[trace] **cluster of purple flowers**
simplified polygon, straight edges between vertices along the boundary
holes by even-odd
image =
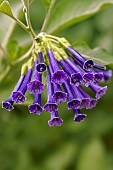
[[[36,37],[35,43],[35,47],[33,51],[33,55],[28,62],[23,65],[21,75],[15,87],[10,96],[6,101],[2,102],[2,107],[10,111],[14,108],[13,104],[16,103],[21,104],[26,101],[25,94],[27,90],[32,94],[34,94],[34,100],[32,104],[28,106],[30,113],[39,114],[44,110],[51,113],[51,119],[47,122],[51,126],[60,126],[64,121],[59,117],[58,112],[58,104],[64,102],[68,99],[67,105],[68,109],[72,110],[74,114],[74,121],[79,122],[85,119],[86,115],[81,112],[81,109],[85,108],[88,109],[95,107],[98,101],[105,93],[107,89],[107,86],[103,87],[98,84],[103,80],[108,81],[112,74],[112,70],[105,71],[106,67],[100,64],[95,63],[92,59],[87,60],[72,47],[66,39],[52,36],[45,34],[41,34]],[[42,75],[46,72],[47,94],[47,98],[48,96],[47,103],[42,108],[41,104],[41,94],[44,89],[44,85],[42,82]],[[90,89],[94,92],[95,96],[91,97],[84,88],[84,86]]]

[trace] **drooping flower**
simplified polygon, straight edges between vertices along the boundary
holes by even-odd
[[[10,96],[6,101],[2,102],[2,108],[4,108],[9,111],[13,110],[14,108],[13,103],[15,102],[12,101],[12,97]]]
[[[71,53],[73,57],[77,64],[78,64],[84,69],[88,71],[90,71],[94,65],[94,63],[92,59],[87,60],[78,52],[73,48],[70,46],[68,46],[67,50]]]
[[[53,83],[51,81],[51,76],[49,72],[46,76],[47,86],[47,90],[48,100],[44,107],[44,108],[47,112],[51,112],[56,111],[58,110],[58,106],[53,100],[53,93],[54,95],[53,87]],[[51,69],[50,66],[49,69]]]
[[[17,91],[13,91],[12,94],[12,100],[17,103],[19,104],[23,104],[21,103],[25,102],[26,99],[25,96],[24,96],[27,90],[27,84],[30,82],[32,74],[32,69],[30,68],[27,73],[22,84],[18,90]]]
[[[12,93],[10,96],[6,101],[2,102],[2,108],[4,108],[9,111],[12,111],[10,110],[14,109],[13,103],[15,102],[12,100]],[[21,75],[13,91],[17,91],[20,87],[25,77],[24,75]]]
[[[83,81],[82,76],[79,71],[78,73],[77,70],[75,73],[71,68],[64,60],[60,60],[60,64],[64,70],[70,77],[70,83],[74,85],[79,86],[82,82]]]
[[[35,60],[34,63],[34,80],[30,82],[27,86],[27,90],[29,90],[29,92],[34,94],[37,93],[37,94],[41,94],[44,89],[44,85],[41,81],[41,77],[39,72],[38,74],[37,68],[38,60]]]
[[[53,97],[53,101],[56,103],[61,103],[66,101],[67,97],[67,93],[63,92],[59,84],[53,84],[54,92],[53,96],[51,97]]]
[[[97,99],[93,98],[86,92],[85,91],[80,85],[78,88],[79,90],[85,98],[89,98],[89,106],[88,104],[87,108],[90,109],[96,106],[96,105],[98,101]]]
[[[65,102],[67,97],[67,93],[63,92],[59,84],[57,84],[53,83],[53,96],[52,97],[54,102],[56,103],[60,103]],[[49,66],[50,75],[54,74],[53,73],[53,70],[51,66]]]
[[[94,82],[95,84],[99,84],[102,80],[104,75],[103,76],[103,72],[99,72],[93,71],[94,75]]]
[[[62,70],[60,70],[57,62],[52,51],[53,50],[48,50],[48,55],[52,69],[53,69],[53,74],[51,76],[51,80],[52,82],[57,84],[61,84],[66,81],[68,77],[66,73],[67,72],[65,72]]]
[[[68,80],[64,83],[63,84],[64,89],[67,94],[68,101],[67,106],[68,104],[68,109],[76,109],[80,108],[80,100],[76,98],[75,97],[73,93],[73,91],[69,82],[69,80]]]
[[[109,71],[105,71],[103,72],[104,78],[104,80],[107,81],[111,78],[112,74],[112,70],[107,70]]]
[[[101,64],[95,63],[94,66],[94,68],[98,69],[103,71],[106,70],[106,66],[105,66]]]
[[[75,122],[79,122],[83,121],[86,117],[87,115],[86,114],[82,114],[82,113],[79,109],[75,109],[73,110],[74,114],[74,120]]]
[[[44,73],[47,69],[45,62],[44,64],[44,60],[43,53],[42,52],[38,52],[38,63],[36,67],[37,71],[39,72],[37,73]]]
[[[79,109],[85,108],[89,108],[90,100],[89,98],[83,96],[78,87],[74,86],[72,87],[75,93],[77,99],[80,100],[80,105]]]
[[[51,112],[51,118],[48,122],[49,126],[61,126],[61,125],[63,122],[63,120],[59,117],[58,112],[59,111],[55,111]]]
[[[32,113],[36,114],[40,115],[40,114],[43,110],[43,108],[41,106],[41,94],[35,94],[34,97],[34,103],[28,106],[28,108],[31,114]]]
[[[66,71],[67,69],[71,71],[70,73],[71,75],[71,83],[77,85],[75,86],[79,86],[82,82],[83,85],[88,86],[92,83],[94,82],[94,74],[91,72],[86,72],[78,67],[70,58],[66,57],[66,54],[65,56],[65,61],[60,60],[60,63],[65,70]]]
[[[96,98],[99,99],[106,93],[107,87],[108,86],[102,87],[98,85],[93,84],[89,86],[94,92],[96,94]]]

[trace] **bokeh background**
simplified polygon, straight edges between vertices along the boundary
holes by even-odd
[[[43,112],[40,116],[34,115],[29,113],[27,107],[27,102],[23,105],[15,105],[15,109],[13,111],[9,112],[1,108],[1,103],[0,106],[0,170],[113,170],[113,77],[108,83],[107,81],[108,88],[107,92],[99,102],[96,107],[90,110],[83,110],[82,112],[88,115],[84,122],[78,123],[74,123],[73,118],[73,113],[66,108],[66,104],[61,104],[59,110],[59,114],[64,121],[63,125],[60,127],[49,127],[47,122],[50,118],[50,113]],[[59,32],[55,35],[66,37],[72,44],[78,41],[85,41],[92,48],[99,46],[108,50],[113,56],[113,22],[112,18],[113,14],[113,5],[92,17],[82,22]],[[4,64],[0,66],[5,72],[7,60],[13,60],[24,53],[30,46],[31,40],[27,33],[21,29],[18,25],[15,25],[6,48],[6,54],[3,59],[2,54],[0,59]],[[0,84],[0,103],[8,98],[19,77],[22,63],[20,64],[16,64],[7,74],[7,75]],[[45,10],[43,4],[38,0],[34,0],[31,6],[30,10],[33,27],[37,33],[39,32],[45,15]],[[0,43],[2,44],[9,28],[11,21],[12,20],[0,13]],[[17,5],[14,0],[10,0],[14,12]],[[19,12],[19,18],[25,23],[24,17],[22,12]],[[42,103],[46,103],[46,92],[43,93]],[[27,96],[32,103],[33,96],[27,95]]]

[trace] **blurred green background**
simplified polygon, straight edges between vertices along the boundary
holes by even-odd
[[[0,170],[113,170],[113,77],[109,82],[105,83],[108,85],[108,91],[98,103],[94,109],[88,110],[83,110],[82,112],[88,115],[85,121],[80,123],[73,123],[73,113],[66,108],[66,104],[61,104],[59,108],[59,114],[64,121],[63,125],[60,127],[49,127],[47,122],[50,118],[50,113],[43,112],[40,116],[30,114],[27,109],[27,102],[23,105],[15,105],[15,109],[13,111],[9,112],[0,107]],[[100,12],[94,16],[78,24],[72,26],[57,33],[56,35],[65,37],[72,43],[79,41],[86,41],[88,45],[92,48],[99,46],[108,50],[113,56],[113,22],[112,18],[113,14],[113,6]],[[9,58],[13,60],[24,53],[30,46],[31,40],[27,33],[21,29],[18,25],[15,25],[14,29],[8,43],[5,57],[8,59],[0,58],[3,62],[3,68],[0,66],[5,72],[7,61],[8,63]],[[5,79],[0,83],[0,102],[6,100],[10,94],[19,77],[20,73],[21,63],[12,67],[11,71],[9,71]],[[45,10],[41,1],[35,0],[32,4],[30,10],[32,24],[37,34],[41,27],[45,14]],[[0,15],[0,43],[2,43],[12,20],[1,14]],[[24,23],[23,12],[20,12],[19,17]],[[46,101],[46,92],[45,92],[42,99],[44,104]],[[13,10],[15,9],[13,5],[15,5],[14,0],[10,0]],[[31,98],[28,93],[27,95],[32,103],[33,95]]]

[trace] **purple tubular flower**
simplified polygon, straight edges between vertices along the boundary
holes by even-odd
[[[105,82],[106,81],[107,81],[111,78],[112,74],[112,70],[108,70],[110,71],[104,71],[103,73]]]
[[[41,94],[44,89],[44,84],[40,81],[38,80],[34,80],[28,84],[27,88],[30,92],[31,94],[34,93],[32,94],[38,93],[36,94]]]
[[[53,73],[51,77],[51,81],[54,83],[59,84],[61,84],[66,81],[68,77],[66,73],[62,70],[60,70],[57,62],[52,51],[53,50],[48,50],[48,55],[52,69],[53,69]]]
[[[76,122],[80,122],[84,120],[87,115],[86,114],[82,114],[80,110],[78,109],[73,109],[74,115],[74,121]]]
[[[40,94],[41,94],[44,89],[44,84],[40,81],[42,81],[41,78],[41,74],[38,73],[36,68],[37,66],[38,61],[36,60],[35,59],[34,66],[34,80],[30,82],[27,86],[27,90],[29,90],[29,92],[35,94],[35,93]]]
[[[86,108],[90,109],[96,106],[96,105],[98,101],[98,100],[93,98],[86,92],[85,91],[82,87],[79,86],[78,88],[84,97],[91,99],[90,100],[89,106]]]
[[[34,103],[28,106],[28,108],[31,114],[32,113],[36,114],[40,115],[40,114],[43,110],[43,108],[41,106],[41,94],[35,94],[34,101]]]
[[[45,65],[44,60],[42,52],[39,52],[38,55],[38,63],[36,67],[36,68],[38,72],[38,73],[42,73],[46,71],[47,70],[46,63]]]
[[[94,92],[96,94],[96,98],[99,99],[106,93],[107,87],[108,86],[102,87],[98,85],[93,84],[89,86]]]
[[[83,69],[89,71],[94,67],[94,63],[92,59],[88,59],[90,60],[86,60],[83,65]]]
[[[71,74],[71,82],[69,82],[73,85],[79,86],[83,81],[81,74],[79,72],[77,73]]]
[[[48,122],[49,126],[62,126],[60,125],[64,122],[63,121],[59,116],[57,111],[53,111],[55,112],[51,112],[51,118]]]
[[[103,72],[93,72],[94,74],[94,83],[97,84],[98,84],[102,81],[103,77]]]
[[[94,75],[90,72],[86,73],[84,73],[83,78],[83,84],[87,87],[92,83],[94,82]]]
[[[93,82],[94,80],[94,76],[92,72],[88,73],[90,72],[85,72],[82,70],[77,66],[76,65],[73,61],[68,58],[67,57],[66,61],[73,70],[77,73],[79,74],[77,75],[79,78],[79,75],[81,75],[80,78],[80,81],[79,86],[81,82],[83,84],[86,86],[87,86]]]
[[[58,106],[55,102],[54,104],[53,98],[54,97],[52,97],[54,93],[53,88],[53,83],[51,83],[51,77],[49,72],[46,76],[47,86],[48,100],[44,107],[44,108],[47,112],[51,112],[59,110],[58,109]]]
[[[60,103],[65,102],[67,97],[67,93],[63,92],[62,91],[62,90],[59,84],[53,84],[54,89],[54,93],[52,97],[53,97],[53,101],[56,103]]]
[[[15,102],[20,104],[24,102],[26,99],[24,95],[25,95],[27,88],[27,84],[30,82],[32,74],[32,69],[29,69],[20,87],[17,91],[13,91],[12,94],[12,100]]]
[[[12,99],[12,93],[10,96],[6,101],[2,102],[2,108],[4,108],[9,111],[10,111],[15,108],[13,106],[14,101]],[[25,76],[23,75],[21,75],[13,91],[17,91],[20,87],[23,81]]]
[[[87,60],[80,54],[74,49],[70,46],[69,46],[67,50],[71,53],[75,61],[79,66],[80,64],[80,68],[81,67],[85,70],[90,71],[94,65],[94,63],[92,59]]]
[[[62,90],[59,84],[57,84],[53,83],[53,90],[54,94],[52,96],[53,101],[56,103],[61,103],[66,101],[67,95],[64,91],[63,93]],[[51,66],[49,66],[50,75],[54,74],[53,73],[53,70]]]
[[[81,84],[82,80],[82,76],[81,76],[80,72],[74,70],[73,72],[72,68],[63,60],[60,60],[60,64],[64,70],[71,78],[71,82],[70,83],[77,86],[80,84]]]
[[[101,70],[104,70],[102,71],[106,70],[106,66],[100,64],[94,63],[94,68]]]
[[[69,102],[67,103],[68,107],[68,109],[76,109],[80,108],[80,100],[75,98],[73,92],[71,91],[73,91],[70,85],[69,81],[67,81],[64,83],[63,84],[64,89],[67,94],[67,97]]]
[[[13,110],[14,109],[13,105],[14,101],[13,103],[11,95],[6,101],[2,102],[2,108],[4,108],[9,111]]]
[[[89,98],[83,96],[78,87],[74,86],[73,85],[73,89],[77,98],[78,99],[79,99],[81,103],[80,104],[80,108],[79,106],[80,109],[85,108],[89,108],[90,100]]]

